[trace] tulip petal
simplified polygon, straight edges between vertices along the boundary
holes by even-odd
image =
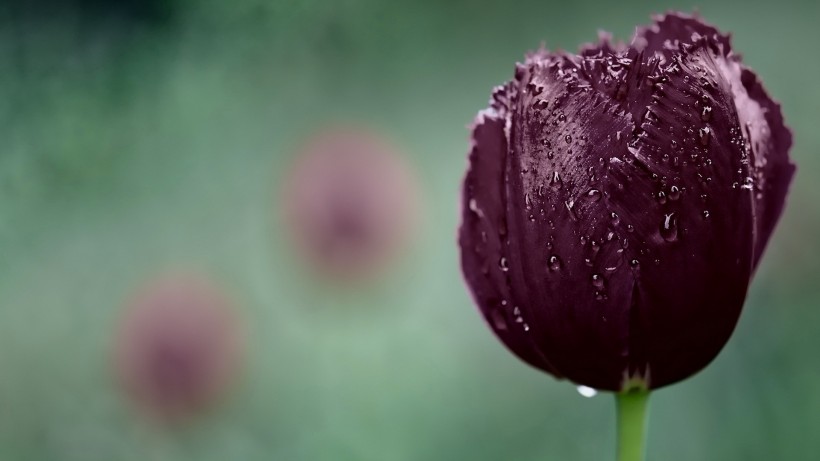
[[[473,145],[469,158],[469,169],[464,181],[462,209],[463,213],[459,236],[462,267],[467,284],[471,287],[474,298],[490,327],[507,347],[528,364],[553,374],[560,379],[561,375],[542,357],[537,348],[533,347],[527,335],[521,335],[525,326],[519,321],[512,301],[513,297],[506,271],[506,251],[507,232],[505,212],[506,203],[505,178],[504,164],[508,147],[505,131],[505,121],[508,87],[499,87],[495,92],[493,107],[479,115],[473,130]]]
[[[668,59],[673,55],[680,52],[682,47],[687,47],[704,38],[719,52],[724,56],[729,55],[731,50],[729,35],[723,34],[714,27],[702,21],[699,17],[676,12],[654,17],[654,24],[647,27],[639,27],[636,31],[633,41],[633,45],[641,49],[649,56],[653,54],[659,54]]]
[[[736,83],[733,88],[739,118],[752,166],[750,178],[752,187],[755,195],[755,218],[757,225],[755,240],[754,268],[756,268],[783,210],[787,193],[796,169],[789,157],[788,152],[792,144],[792,135],[789,129],[785,126],[779,104],[771,99],[754,73],[743,65],[733,62],[727,65],[726,73],[736,78]]]
[[[782,212],[795,167],[787,154],[793,142],[790,130],[785,126],[779,104],[772,100],[753,71],[740,63],[740,57],[732,52],[729,35],[721,34],[715,27],[702,22],[698,17],[675,12],[656,18],[656,24],[647,28],[639,28],[635,39],[646,41],[646,51],[668,54],[678,49],[680,43],[692,43],[700,37],[709,37],[717,54],[715,58],[725,78],[729,79],[742,131],[753,165],[750,185],[755,189],[755,217],[757,224],[754,263],[756,268]]]

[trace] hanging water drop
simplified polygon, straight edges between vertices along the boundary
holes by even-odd
[[[589,398],[595,397],[598,393],[596,389],[586,386],[581,385],[577,387],[577,390],[580,395],[584,397]]]

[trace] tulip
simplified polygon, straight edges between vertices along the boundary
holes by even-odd
[[[671,12],[637,31],[630,45],[614,44],[604,35],[598,44],[583,47],[578,55],[538,50],[516,66],[514,79],[494,90],[489,107],[479,113],[474,123],[468,171],[463,184],[462,222],[459,233],[462,269],[475,301],[495,334],[518,358],[543,371],[587,387],[630,395],[669,385],[692,376],[717,356],[735,328],[751,279],[780,216],[795,168],[787,155],[793,139],[784,124],[779,105],[770,98],[755,75],[731,49],[729,37],[696,18]],[[632,400],[625,397],[618,402],[629,415]]]
[[[236,374],[242,355],[242,337],[235,312],[226,297],[212,282],[198,275],[186,274],[166,274],[148,283],[139,290],[126,306],[119,321],[114,347],[115,372],[125,394],[142,414],[159,423],[182,423],[190,420],[211,406],[224,395]]]
[[[345,282],[364,281],[375,278],[389,266],[407,245],[417,224],[419,203],[417,185],[412,170],[398,150],[378,134],[364,128],[336,127],[321,131],[311,137],[299,151],[286,179],[282,193],[283,218],[295,247],[314,271],[333,280]]]

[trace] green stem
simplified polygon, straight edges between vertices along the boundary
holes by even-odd
[[[616,394],[617,418],[617,439],[618,461],[643,461],[645,457],[645,449],[646,419],[649,396],[649,392],[645,390],[634,390]]]

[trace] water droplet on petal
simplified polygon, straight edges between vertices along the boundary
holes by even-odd
[[[597,189],[590,189],[586,194],[585,196],[588,201],[592,202],[596,202],[600,200],[602,195],[600,191]]]
[[[664,214],[664,218],[660,228],[660,233],[663,239],[670,242],[677,240],[678,236],[677,218],[675,213],[667,213],[669,214]]]
[[[657,193],[657,199],[658,203],[662,205],[666,203],[667,203],[667,197],[665,192],[661,191]]]
[[[616,226],[620,224],[620,218],[618,214],[614,212],[612,212],[611,215],[610,214],[612,224]]]
[[[558,171],[554,171],[551,183],[554,188],[559,189],[562,187],[562,180]]]
[[[491,312],[491,320],[494,327],[498,330],[506,331],[508,327],[505,316],[501,311],[497,309],[493,309]]]
[[[592,283],[595,288],[599,290],[603,289],[604,287],[604,281],[603,277],[599,274],[593,274],[592,277]]]
[[[672,186],[670,189],[668,196],[670,200],[675,201],[677,201],[680,197],[681,192],[679,187],[677,186]]]
[[[699,134],[700,144],[704,146],[707,146],[709,142],[711,131],[709,127],[704,127],[700,129],[699,130]]]
[[[506,257],[501,257],[499,262],[499,266],[500,268],[503,272],[507,272],[509,270],[508,263]]]
[[[710,212],[708,210],[704,210],[702,213],[703,218],[705,219],[709,219],[710,216]]]
[[[484,216],[483,212],[479,207],[477,203],[476,199],[473,198],[469,200],[469,209],[480,217]]]
[[[710,120],[709,119],[711,118],[712,108],[711,106],[705,106],[702,111],[701,114],[701,120],[705,122]]]
[[[554,272],[560,270],[561,266],[561,263],[559,258],[555,255],[554,255],[550,257],[549,262],[549,269]]]
[[[571,135],[566,135],[564,139],[567,144],[571,144],[572,140],[572,139]]]

